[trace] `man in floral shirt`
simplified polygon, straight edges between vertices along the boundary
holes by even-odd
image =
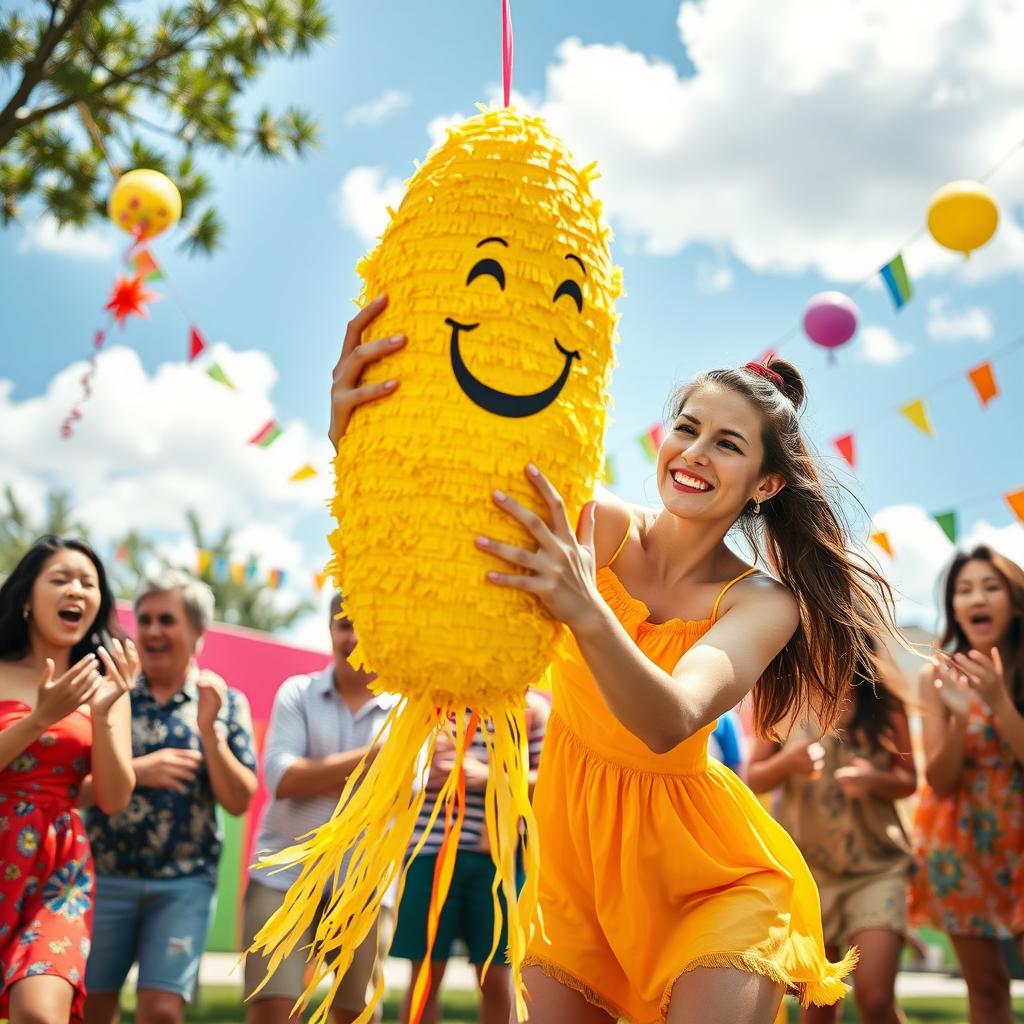
[[[215,610],[209,586],[175,570],[144,582],[134,602],[142,672],[132,694],[133,765],[138,783],[127,809],[110,817],[91,807],[86,815],[96,870],[93,946],[86,973],[88,1024],[112,1024],[119,1019],[119,993],[133,961],[138,963],[137,1021],[180,1022],[195,985],[210,919],[222,838],[216,805],[237,816],[246,812],[257,784],[250,711],[246,698],[213,673],[196,667],[194,657]]]

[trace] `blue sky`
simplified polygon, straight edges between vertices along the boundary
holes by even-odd
[[[964,536],[988,537],[1021,561],[1024,537],[1000,494],[1024,486],[1024,461],[1013,453],[1024,422],[1024,346],[996,360],[1003,396],[983,412],[961,373],[1023,335],[1024,149],[989,180],[1003,215],[995,241],[967,264],[923,236],[905,251],[916,295],[898,315],[875,280],[855,290],[862,331],[832,365],[794,329],[809,296],[828,287],[851,291],[923,225],[930,193],[950,179],[977,177],[1024,137],[1024,72],[1012,42],[1024,29],[1020,14],[992,1],[915,4],[732,0],[606,4],[513,0],[516,93],[521,104],[546,115],[584,163],[597,158],[626,288],[608,448],[616,457],[619,493],[638,502],[655,495],[637,437],[661,415],[671,383],[705,367],[742,363],[790,332],[782,350],[808,377],[807,429],[819,446],[857,426],[857,476],[831,461],[897,549],[886,566],[905,595],[904,618],[922,619],[936,572],[952,550],[927,513],[959,507]],[[181,510],[197,505],[211,526],[234,522],[266,562],[289,570],[299,595],[325,555],[324,480],[289,486],[286,475],[306,459],[325,465],[328,379],[358,287],[353,270],[384,208],[444,122],[495,98],[500,72],[499,1],[451,0],[447,4],[333,3],[334,40],[307,60],[272,65],[248,101],[308,107],[321,124],[323,147],[304,161],[206,160],[227,231],[223,248],[210,260],[181,257],[171,235],[153,245],[170,282],[240,388],[229,395],[183,364],[188,321],[168,297],[111,339],[97,374],[98,391],[73,442],[56,440],[123,248],[123,237],[105,224],[83,234],[57,234],[27,208],[22,224],[0,233],[1,346],[0,477],[37,505],[48,485],[68,488],[101,538],[133,524],[148,529],[185,557]],[[927,397],[936,437],[926,439],[894,410],[947,378],[948,385]],[[256,453],[243,442],[273,412],[289,429],[274,449]]]

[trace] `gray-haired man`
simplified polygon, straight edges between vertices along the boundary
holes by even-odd
[[[179,1024],[194,987],[207,935],[221,845],[221,832],[216,813],[217,803],[236,816],[246,811],[257,784],[250,711],[245,697],[212,672],[198,670],[194,657],[215,610],[211,588],[182,572],[169,571],[144,582],[134,601],[142,673],[131,696],[134,767],[138,784],[127,809],[110,817],[91,807],[86,818],[97,873],[92,948],[86,970],[88,1024],[111,1024],[119,1019],[119,993],[133,961],[139,964],[136,1020],[142,1024]]]

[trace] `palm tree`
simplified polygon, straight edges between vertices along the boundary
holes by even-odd
[[[5,506],[0,511],[0,575],[7,575],[37,539],[44,534],[55,534],[61,536],[75,536],[88,541],[88,529],[74,517],[71,501],[67,493],[60,491],[50,491],[47,495],[47,507],[45,517],[39,522],[34,521],[25,507],[18,500],[11,485],[6,484],[3,491]]]

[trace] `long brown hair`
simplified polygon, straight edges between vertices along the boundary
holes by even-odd
[[[802,375],[787,361],[775,358],[769,368],[782,379],[781,387],[767,375],[745,368],[705,371],[677,392],[671,404],[676,417],[694,392],[707,385],[722,386],[744,396],[761,412],[764,458],[761,473],[778,473],[785,481],[785,487],[755,513],[753,501],[744,510],[737,523],[753,552],[792,593],[799,605],[800,623],[793,637],[767,668],[752,691],[755,727],[761,734],[774,738],[781,721],[810,710],[827,732],[834,728],[842,700],[854,679],[857,664],[871,664],[872,653],[864,626],[864,614],[894,633],[892,592],[886,580],[865,561],[850,552],[850,532],[837,497],[842,489],[810,451],[800,429],[799,413],[806,399]]]
[[[845,731],[856,741],[875,751],[882,749],[896,750],[894,716],[903,710],[902,702],[889,688],[881,675],[877,661],[879,642],[869,630],[866,639],[872,654],[870,659],[859,659],[855,666],[849,696],[852,706],[852,713],[845,726]]]
[[[1004,665],[1007,686],[1016,707],[1024,713],[1024,570],[1013,561],[986,545],[978,545],[969,551],[957,553],[945,574],[943,590],[944,625],[941,646],[950,653],[969,651],[970,643],[954,617],[953,602],[959,573],[968,562],[976,560],[988,562],[1007,587],[1013,616],[1009,630],[1009,642],[1010,654]]]

